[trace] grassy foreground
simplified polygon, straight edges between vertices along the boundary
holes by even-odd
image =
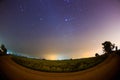
[[[49,60],[35,59],[23,57],[18,56],[14,56],[13,55],[12,60],[19,64],[28,68],[41,71],[52,72],[72,72],[84,70],[94,66],[100,63],[106,59],[107,57],[107,55],[101,55],[101,56],[89,58],[78,59],[62,60]]]

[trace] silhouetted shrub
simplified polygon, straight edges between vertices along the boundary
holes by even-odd
[[[100,56],[97,52],[95,55],[96,57]]]

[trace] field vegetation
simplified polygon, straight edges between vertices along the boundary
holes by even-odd
[[[95,66],[103,61],[107,58],[107,55],[102,55],[100,56],[88,58],[77,59],[61,60],[53,60],[37,59],[30,58],[18,56],[12,56],[12,60],[21,65],[28,68],[40,71],[51,72],[72,72],[84,70],[92,67]]]

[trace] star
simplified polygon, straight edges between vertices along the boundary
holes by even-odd
[[[82,12],[84,10],[81,9],[78,11]]]
[[[63,0],[68,3],[71,1],[69,0]]]
[[[40,18],[40,21],[44,20],[42,19],[44,18]]]
[[[42,2],[42,0],[39,1]]]
[[[70,21],[66,18],[63,20],[66,22]]]
[[[64,21],[67,22],[69,22],[71,25],[71,21],[75,18],[71,16],[66,16],[68,17],[64,17]]]
[[[30,25],[34,26],[36,24],[33,23]]]
[[[24,12],[24,9],[21,3],[19,7],[21,12]]]
[[[22,7],[21,3],[19,7],[22,8]]]
[[[24,9],[22,7],[21,12],[24,12]]]
[[[63,37],[66,38],[67,36],[68,35],[64,34]]]

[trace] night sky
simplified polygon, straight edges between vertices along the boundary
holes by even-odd
[[[59,59],[74,58],[78,58],[94,56],[95,52],[96,53],[102,54],[102,47],[101,43],[105,41],[110,41],[114,43],[118,46],[120,46],[120,0],[0,0],[0,44],[5,44],[8,50],[18,54],[41,58],[52,59]]]

